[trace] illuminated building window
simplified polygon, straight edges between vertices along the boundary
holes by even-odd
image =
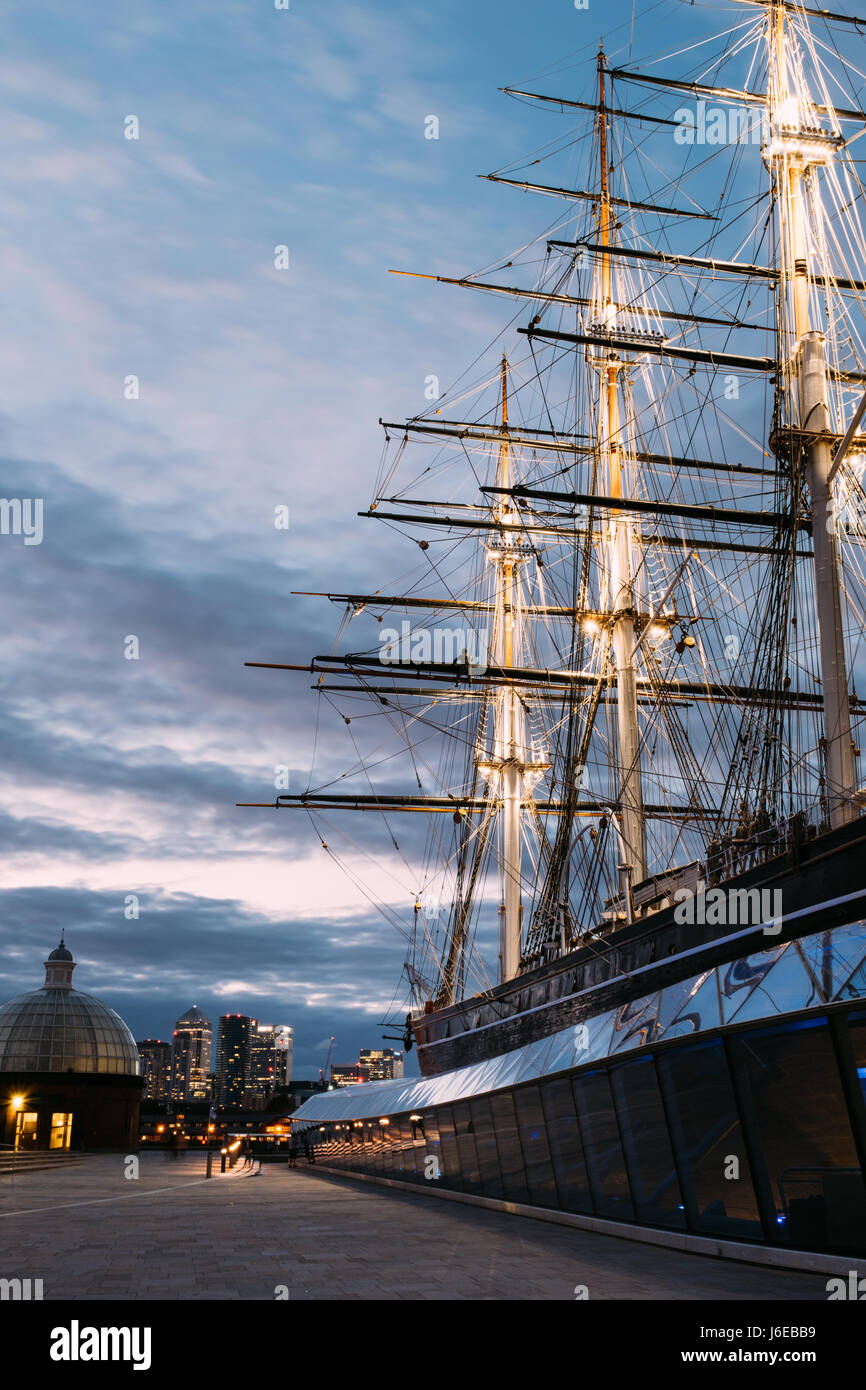
[[[71,1112],[54,1112],[51,1117],[51,1123],[49,1143],[49,1149],[66,1149],[70,1147],[73,1116]]]
[[[15,1149],[19,1150],[37,1147],[38,1116],[36,1112],[28,1112],[20,1111],[16,1116],[15,1139]]]

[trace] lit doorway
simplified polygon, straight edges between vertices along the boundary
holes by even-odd
[[[53,1112],[51,1119],[49,1149],[66,1149],[70,1148],[72,1122],[73,1116],[71,1112]]]
[[[35,1149],[37,1145],[38,1112],[22,1112],[18,1113],[16,1117],[15,1140],[15,1151]]]

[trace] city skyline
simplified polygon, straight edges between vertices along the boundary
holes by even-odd
[[[219,1044],[222,1025],[235,1021],[249,1026],[245,1047],[246,1070],[244,1092],[245,1105],[255,1093],[264,1097],[297,1081],[314,1081],[326,1072],[324,1066],[309,1076],[296,1073],[293,1066],[294,1032],[292,1025],[265,1023],[253,1017],[231,1012],[219,1017],[215,1034],[212,1021],[194,1004],[177,1021],[170,1038],[147,1037],[137,1041],[141,1062],[145,1099],[165,1101],[185,1101],[211,1099],[211,1084],[213,1080],[213,1098],[223,1105],[226,1063]],[[360,1080],[378,1080],[398,1078],[404,1075],[405,1055],[403,1049],[362,1047],[357,1061],[346,1063],[331,1061],[327,1069],[327,1079],[334,1081],[341,1070],[357,1072]],[[178,1058],[189,1064],[191,1048],[186,1033],[195,1028],[200,1039],[208,1039],[204,1047],[199,1044],[201,1060],[195,1071],[206,1080],[204,1086],[191,1091],[189,1081],[190,1066],[178,1067]],[[185,1076],[185,1088],[177,1086],[180,1072]]]

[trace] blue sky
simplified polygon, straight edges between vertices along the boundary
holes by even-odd
[[[313,1073],[333,1031],[340,1061],[379,1041],[378,1020],[399,977],[403,946],[351,885],[326,867],[306,819],[234,810],[236,800],[272,799],[274,763],[309,768],[314,705],[305,680],[243,669],[244,659],[299,661],[327,648],[335,612],[290,598],[291,589],[366,587],[402,570],[389,535],[354,515],[369,503],[382,438],[376,421],[422,410],[425,376],[452,381],[511,317],[498,302],[387,276],[389,266],[455,275],[496,262],[540,233],[560,206],[475,179],[568,131],[564,117],[511,101],[496,90],[508,83],[588,99],[600,33],[612,59],[628,59],[633,7],[622,0],[578,10],[567,0],[418,4],[221,3],[0,5],[0,451],[3,495],[45,498],[43,545],[0,541],[4,596],[0,805],[5,864],[0,892],[0,995],[39,985],[41,961],[64,927],[79,962],[76,984],[117,1007],[138,1036],[163,1035],[193,1001],[215,1014],[240,1011],[296,1027],[296,1075]],[[637,10],[633,58],[642,59],[699,39],[744,11],[664,0]],[[291,508],[288,533],[272,524],[277,505]],[[140,659],[124,660],[124,638],[138,636]],[[123,917],[127,894],[140,897],[138,920]],[[289,247],[290,269],[274,268],[276,245]],[[439,117],[439,140],[423,138],[427,115]],[[123,137],[127,116],[138,117],[139,139]],[[139,399],[125,399],[124,380],[138,377]]]

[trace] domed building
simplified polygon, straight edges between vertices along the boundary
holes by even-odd
[[[45,963],[45,982],[41,988],[18,996],[0,1006],[0,1140],[17,1149],[137,1149],[141,1084],[139,1052],[133,1036],[119,1015],[99,1000],[72,987],[73,957],[62,938]]]

